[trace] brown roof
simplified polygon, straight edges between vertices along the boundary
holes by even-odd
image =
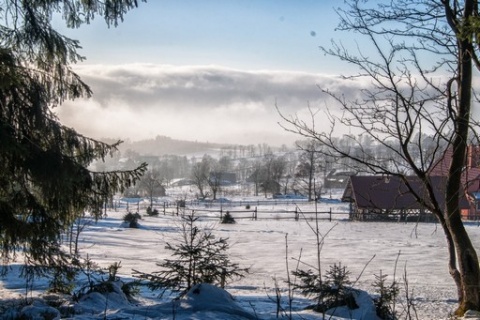
[[[408,184],[399,177],[393,176],[386,177],[378,176],[351,176],[342,198],[343,201],[355,202],[357,208],[362,209],[404,210],[413,209],[414,211],[425,207],[416,199],[428,199],[428,195],[425,187],[418,177],[411,176],[405,177]],[[446,177],[437,176],[429,178],[434,188],[435,197],[439,204],[443,211],[445,201],[443,197],[446,183]],[[468,202],[463,196],[460,205],[462,209],[470,208]],[[408,187],[408,185],[411,187],[412,193]]]
[[[477,146],[469,146],[467,152],[466,166],[462,168],[462,182],[467,192],[469,193],[480,192],[480,168],[478,159],[480,154],[480,148]],[[451,163],[452,159],[452,149],[448,148],[443,155],[435,164],[431,170],[430,169],[429,175],[434,176],[448,176]]]

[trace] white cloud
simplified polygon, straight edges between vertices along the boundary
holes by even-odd
[[[253,144],[266,142],[272,144],[291,143],[300,137],[285,132],[277,123],[281,120],[275,108],[276,103],[285,115],[304,111],[308,104],[315,108],[323,108],[329,104],[328,97],[320,92],[319,86],[350,97],[358,94],[358,83],[346,82],[338,77],[311,73],[261,70],[262,71],[245,71],[215,66],[179,66],[139,64],[113,66],[97,65],[87,65],[77,66],[77,71],[85,82],[90,85],[94,93],[89,100],[80,99],[73,102],[67,102],[56,111],[63,123],[76,129],[83,134],[97,138],[108,137],[136,140],[150,138],[160,135],[165,135],[177,139],[230,143]]]

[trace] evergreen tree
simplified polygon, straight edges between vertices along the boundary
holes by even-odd
[[[233,263],[228,256],[229,244],[226,238],[219,238],[215,237],[209,228],[200,228],[197,223],[198,217],[192,212],[181,217],[182,221],[181,229],[178,240],[174,243],[167,243],[164,249],[171,250],[171,259],[166,259],[157,265],[162,269],[148,274],[134,269],[134,275],[138,277],[149,281],[148,287],[153,290],[162,289],[164,293],[168,289],[184,294],[195,285],[201,283],[208,283],[218,285],[224,289],[227,282],[236,278],[243,278],[244,274],[248,273],[249,268],[241,268],[237,263]]]
[[[103,159],[117,148],[119,142],[111,145],[86,137],[61,124],[52,110],[66,100],[91,96],[91,90],[71,68],[71,64],[84,59],[76,52],[80,47],[78,41],[70,39],[58,33],[51,25],[52,15],[60,12],[68,27],[79,27],[82,23],[87,23],[97,15],[103,16],[107,24],[115,26],[123,19],[125,13],[138,5],[136,0],[72,1],[20,1],[0,1],[0,142],[0,232],[1,256],[8,261],[21,248],[27,259],[46,264],[52,264],[59,261],[62,255],[60,248],[60,235],[80,216],[86,211],[98,218],[101,214],[104,202],[115,193],[124,189],[136,181],[146,168],[145,163],[132,171],[94,172],[87,168],[96,159]]]

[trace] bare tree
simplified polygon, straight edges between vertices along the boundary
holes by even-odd
[[[148,169],[144,175],[139,182],[139,188],[146,193],[150,200],[150,207],[153,208],[153,198],[159,196],[164,196],[164,185],[165,179],[161,171],[157,169]]]
[[[355,81],[369,81],[364,85],[361,98],[350,99],[327,89],[321,89],[341,107],[340,113],[328,107],[327,114],[331,123],[329,132],[318,132],[315,126],[317,111],[310,109],[312,122],[293,117],[283,116],[286,129],[306,137],[316,139],[328,148],[327,155],[339,158],[347,158],[374,173],[398,176],[409,186],[405,175],[414,175],[422,181],[429,197],[417,196],[417,200],[435,214],[445,233],[449,252],[448,267],[458,289],[459,305],[455,313],[462,316],[466,310],[480,310],[480,270],[476,251],[462,222],[459,203],[464,193],[462,180],[465,176],[463,170],[465,164],[468,144],[478,140],[474,130],[479,126],[471,116],[473,95],[472,81],[474,72],[479,70],[480,63],[478,59],[480,26],[478,0],[398,0],[380,4],[355,0],[349,0],[346,9],[337,11],[340,17],[339,29],[355,32],[369,39],[368,56],[360,48],[355,55],[343,43],[333,42],[332,48],[322,48],[325,53],[347,62],[358,68],[359,73],[345,78]],[[348,132],[361,133],[368,136],[392,155],[388,160],[375,157],[363,147],[358,135],[350,134],[346,136],[358,148],[343,148],[335,138],[344,127],[349,127]],[[430,177],[430,172],[447,151],[451,153],[451,162],[447,170],[447,180],[443,199],[436,199]],[[432,136],[428,144],[423,138],[427,135]]]
[[[232,158],[229,156],[222,156],[218,161],[218,165],[220,171],[227,172],[231,171],[232,167]]]
[[[250,161],[244,158],[242,158],[238,160],[235,171],[237,172],[239,182],[240,181],[245,181],[248,177],[249,168],[251,164]]]
[[[271,163],[271,177],[273,181],[275,181],[280,187],[282,179],[286,179],[285,176],[287,169],[287,161],[285,156],[278,156],[274,157]],[[284,185],[285,192],[286,192],[288,185],[288,179],[287,179]]]
[[[307,140],[309,141],[301,142],[297,143],[297,147],[302,151],[299,158],[299,162],[296,168],[295,175],[297,179],[297,185],[303,189],[306,189],[309,201],[313,201],[312,200],[317,197],[314,195],[315,183],[315,177],[317,172],[320,167],[319,160],[320,162],[320,146],[317,140]]]
[[[201,198],[205,198],[207,195],[205,189],[208,184],[209,176],[211,169],[210,156],[204,155],[201,161],[193,164],[192,168],[191,177],[195,186],[199,189],[199,193]]]
[[[283,176],[279,178],[281,183],[285,194],[290,190],[292,190],[296,193],[300,191],[297,187],[295,183],[296,181],[295,177],[296,169],[298,161],[298,154],[295,152],[287,151],[287,148],[285,147],[282,152],[286,153],[281,157],[283,161]]]
[[[167,186],[169,185],[171,181],[174,177],[174,166],[170,164],[168,160],[164,158],[159,161],[159,162],[155,169],[159,171],[159,176],[160,176],[163,183]]]
[[[259,172],[260,182],[261,180],[261,186],[264,192],[266,198],[268,193],[276,193],[280,191],[280,180],[283,176],[285,169],[286,164],[284,159],[280,157],[277,157],[270,151],[264,155],[263,162],[262,166]]]
[[[209,176],[207,180],[208,186],[209,186],[212,193],[212,197],[214,201],[217,197],[217,195],[221,190],[223,172],[218,170],[219,169],[217,163],[213,164],[214,168],[210,171]]]
[[[246,179],[254,183],[254,195],[258,197],[259,193],[260,186],[263,181],[264,172],[262,163],[257,160],[253,162],[252,167],[252,171],[248,179]]]

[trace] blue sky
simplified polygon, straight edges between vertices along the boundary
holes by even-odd
[[[318,1],[304,0],[300,1],[284,0],[194,0],[168,1],[150,0],[127,14],[124,22],[115,28],[107,28],[102,20],[97,18],[92,24],[66,32],[73,38],[79,39],[84,48],[81,52],[88,58],[87,63],[130,63],[134,62],[182,65],[208,65],[212,64],[244,69],[274,69],[315,72],[336,72],[332,64],[336,60],[332,59],[325,63],[327,59],[319,50],[319,45],[327,45],[334,36],[334,29],[338,22],[334,9],[341,1],[327,0]]]
[[[280,118],[276,106],[286,114],[308,115],[308,107],[320,108],[324,106],[326,97],[321,95],[319,85],[345,93],[350,92],[355,85],[346,87],[337,76],[348,69],[346,65],[320,51],[319,46],[329,46],[331,39],[343,37],[348,40],[350,35],[333,32],[339,21],[333,7],[344,4],[339,0],[303,1],[269,0],[150,0],[127,14],[124,22],[117,27],[108,28],[103,20],[96,18],[92,23],[73,30],[66,29],[63,23],[56,20],[55,25],[64,34],[79,41],[83,49],[79,52],[88,59],[76,65],[76,70],[91,87],[94,93],[93,98],[66,103],[56,111],[62,122],[93,138],[115,138],[135,140],[153,138],[158,135],[181,139],[224,143],[290,145],[301,137],[286,132],[279,125]]]

